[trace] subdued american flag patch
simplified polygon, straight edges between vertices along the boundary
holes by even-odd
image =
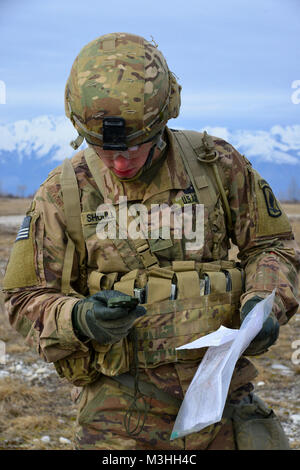
[[[23,220],[22,224],[19,230],[15,241],[17,241],[27,239],[29,238],[30,229],[30,225],[32,217],[30,216],[26,216]]]

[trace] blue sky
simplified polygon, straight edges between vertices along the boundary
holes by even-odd
[[[175,124],[179,126],[204,125],[254,129],[266,129],[275,124],[288,125],[296,124],[299,119],[300,106],[291,103],[292,81],[300,78],[300,0],[216,0],[202,1],[154,0],[150,2],[137,1],[67,0],[2,0],[0,4],[0,79],[6,83],[6,106],[0,106],[0,123],[11,122],[20,119],[28,119],[45,114],[62,115],[64,111],[63,104],[63,91],[70,68],[77,53],[89,41],[102,34],[115,31],[135,32],[151,40],[151,34],[165,55],[170,67],[176,74],[182,86],[182,114]]]
[[[180,117],[170,122],[171,127],[201,130],[205,127],[214,135],[227,138],[249,157],[276,163],[285,163],[297,167],[298,173],[300,166],[300,105],[292,102],[293,93],[300,99],[300,0],[153,0],[149,3],[138,0],[43,0],[0,0],[0,82],[6,86],[5,104],[0,104],[0,153],[16,151],[19,155],[36,151],[39,158],[46,154],[53,144],[58,147],[52,158],[59,160],[73,153],[68,141],[77,134],[64,117],[64,88],[72,64],[77,54],[86,43],[105,33],[123,31],[141,35],[149,40],[153,37],[182,86],[182,104]],[[297,81],[298,89],[291,87]]]

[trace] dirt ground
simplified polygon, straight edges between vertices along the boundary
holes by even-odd
[[[58,377],[52,364],[45,363],[31,350],[25,345],[22,337],[10,327],[3,308],[3,294],[0,293],[0,342],[0,347],[5,342],[5,364],[0,362],[0,450],[26,449],[37,450],[72,449],[71,443],[76,414],[76,408],[71,399],[71,385]],[[256,392],[277,414],[290,440],[291,449],[300,449],[300,316],[299,312],[281,330],[279,340],[267,353],[253,360],[259,372],[255,382]],[[19,216],[25,213],[30,200],[0,198],[0,287],[5,268],[19,225],[6,223],[1,226],[1,216]],[[300,245],[300,204],[287,204],[283,206],[289,215],[298,242]]]

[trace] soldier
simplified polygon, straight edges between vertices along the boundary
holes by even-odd
[[[253,392],[252,382],[257,370],[246,356],[262,354],[276,341],[280,328],[297,310],[299,252],[288,220],[267,182],[253,169],[249,161],[224,140],[197,132],[172,130],[167,127],[168,119],[177,117],[180,106],[180,87],[157,46],[136,35],[117,33],[102,36],[86,45],[76,58],[66,85],[65,110],[79,134],[73,145],[76,149],[85,138],[88,146],[53,170],[37,192],[17,236],[7,268],[4,283],[6,306],[11,323],[47,362],[53,362],[58,373],[80,388],[75,449],[279,449],[288,448],[288,443],[277,417]],[[184,438],[169,439],[182,399],[204,354],[203,350],[176,351],[177,347],[215,330],[221,325],[238,327],[254,305],[275,290],[276,294],[273,310],[260,332],[236,364],[222,420]],[[227,258],[231,240],[239,249],[239,264]],[[174,213],[167,223],[164,215],[170,214],[170,207]],[[177,220],[185,221],[181,232]],[[191,243],[193,233],[197,243]]]

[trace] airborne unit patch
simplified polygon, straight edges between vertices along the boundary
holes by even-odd
[[[263,192],[267,209],[269,216],[274,217],[279,217],[283,214],[279,206],[276,198],[271,188],[268,183],[264,180],[263,179],[259,181],[259,185],[261,188]]]
[[[262,178],[258,172],[252,169],[251,174],[252,172],[255,188],[255,199],[253,200],[257,219],[256,235],[259,237],[270,236],[275,236],[284,233],[289,233],[292,229],[287,216],[281,207],[280,203],[276,198],[271,188],[266,180]]]

